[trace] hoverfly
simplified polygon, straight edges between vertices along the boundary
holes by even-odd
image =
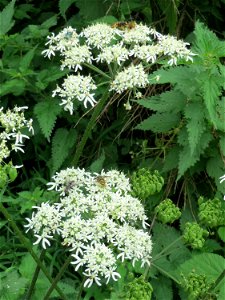
[[[107,186],[107,182],[106,178],[110,176],[104,176],[98,175],[95,179],[96,183],[100,186],[104,188]]]
[[[127,22],[123,21],[119,22],[117,22],[111,25],[112,28],[117,28],[121,30],[126,30],[126,29],[130,30],[136,27],[136,22],[134,21]]]

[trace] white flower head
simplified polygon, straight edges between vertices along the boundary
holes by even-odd
[[[88,28],[83,29],[81,33],[80,34],[81,37],[85,37],[86,40],[88,45],[92,47],[96,47],[97,49],[101,49],[109,45],[111,42],[115,37],[115,31],[113,28],[106,24],[102,23],[98,23],[93,25],[86,27]]]

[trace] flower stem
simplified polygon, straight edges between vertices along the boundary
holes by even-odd
[[[76,300],[81,300],[82,293],[83,289],[83,286],[85,281],[85,277],[84,277],[80,285],[79,293],[78,294]]]
[[[2,212],[2,213],[8,221],[11,226],[18,237],[20,241],[27,249],[35,261],[41,269],[47,278],[52,284],[53,280],[49,274],[47,269],[40,260],[36,254],[33,250],[32,247],[28,241],[29,240],[25,237],[24,236],[21,231],[13,220],[12,216],[8,213],[7,209],[5,208],[1,202],[0,203],[0,212]],[[55,288],[62,300],[66,300],[66,296],[63,293],[60,288],[56,286]]]
[[[33,292],[34,291],[34,287],[36,283],[40,270],[41,269],[39,265],[37,265],[37,266],[34,273],[30,286],[27,293],[25,297],[26,300],[30,300]],[[43,261],[45,254],[45,249],[43,249],[40,255],[40,261]]]
[[[44,298],[44,300],[48,300],[52,292],[55,288],[57,283],[60,279],[66,269],[71,261],[71,256],[69,256],[59,271],[57,275],[53,281],[52,284],[48,290]]]
[[[105,103],[108,98],[108,90],[107,90],[98,103],[95,108],[92,115],[90,120],[87,126],[80,142],[74,156],[72,161],[72,165],[75,167],[77,166],[78,162],[83,150],[88,138],[89,138],[91,131],[93,128],[94,124],[102,109]]]

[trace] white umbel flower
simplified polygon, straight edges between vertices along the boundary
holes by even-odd
[[[139,65],[132,65],[117,74],[111,85],[110,91],[115,91],[120,94],[126,90],[130,89],[139,88],[143,88],[147,86],[149,84],[148,77],[147,73],[145,73],[144,68],[142,64],[137,64]]]
[[[81,37],[85,37],[86,40],[88,45],[94,47],[98,48],[96,49],[101,49],[109,45],[114,38],[115,36],[115,30],[108,25],[103,23],[99,23],[86,27],[88,28],[83,29],[81,33],[80,34]]]
[[[96,61],[99,62],[107,62],[107,64],[109,64],[113,62],[115,62],[119,65],[121,65],[121,61],[122,62],[126,61],[129,57],[129,51],[123,45],[119,44],[111,46],[110,46],[103,48],[99,55],[97,56]]]
[[[96,102],[94,98],[94,93],[90,93],[97,88],[91,76],[83,76],[79,74],[77,75],[70,75],[65,79],[63,85],[62,83],[62,88],[58,86],[53,92],[53,97],[58,94],[63,100],[63,102],[61,102],[61,105],[64,105],[68,103],[67,101],[71,101],[76,98],[78,100],[84,103],[85,108],[87,108],[87,103],[91,104],[91,106],[94,106]],[[71,107],[70,113],[72,114],[73,113],[73,109]],[[69,110],[65,105],[64,107],[65,110]]]

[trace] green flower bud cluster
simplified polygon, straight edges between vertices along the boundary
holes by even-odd
[[[185,225],[183,233],[183,238],[185,242],[186,243],[190,245],[193,249],[198,249],[202,248],[205,242],[205,238],[209,235],[208,231],[199,226],[200,225],[196,222],[187,222]]]
[[[150,283],[146,281],[145,280],[144,276],[143,275],[138,278],[134,278],[133,280],[128,283],[124,285],[124,293],[123,291],[120,295],[120,299],[129,300],[151,300],[152,296],[153,289]]]
[[[221,200],[217,198],[206,200],[202,197],[198,198],[199,210],[198,216],[201,223],[211,228],[216,227],[221,225],[225,225],[225,210],[223,206],[222,208],[222,202]]]
[[[15,180],[17,176],[17,169],[10,163],[6,164],[4,166],[0,165],[0,188],[4,188],[8,182],[11,182]]]
[[[180,218],[181,214],[181,212],[179,208],[173,203],[171,199],[164,199],[160,204],[155,207],[155,213],[157,213],[157,219],[163,223],[172,223],[176,220]]]
[[[182,275],[181,273],[182,279],[181,285],[188,293],[188,300],[194,300],[213,299],[217,299],[213,297],[215,296],[209,292],[210,289],[214,283],[214,281],[207,279],[206,275],[201,274],[197,274],[194,270],[191,272],[186,276]]]
[[[163,186],[164,182],[164,180],[157,170],[155,170],[152,174],[148,169],[142,168],[137,171],[133,173],[131,178],[132,190],[132,196],[137,197],[143,200],[156,193],[160,192]]]

